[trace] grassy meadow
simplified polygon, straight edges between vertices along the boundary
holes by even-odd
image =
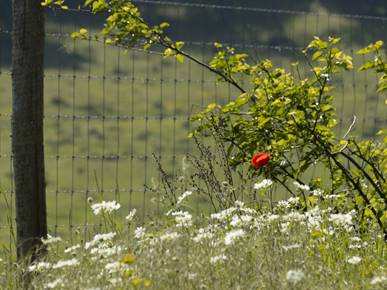
[[[94,235],[86,240],[79,234],[71,241],[54,235],[43,241],[50,251],[46,259],[30,264],[20,264],[16,266],[8,260],[9,253],[3,252],[0,261],[0,285],[7,289],[20,289],[24,283],[21,278],[28,279],[33,289],[374,289],[385,289],[387,283],[386,244],[377,229],[373,228],[367,233],[359,234],[354,221],[356,212],[337,212],[330,206],[343,197],[323,195],[317,205],[302,213],[297,210],[299,199],[294,197],[277,204],[272,211],[259,210],[238,201],[231,207],[212,215],[203,214],[194,218],[188,205],[194,194],[185,192],[179,196],[180,203],[166,212],[158,219],[143,225],[134,210],[125,218],[117,218],[117,213],[122,210],[117,203],[92,205],[87,209],[102,219],[102,227],[94,230]],[[270,189],[262,188],[263,194]]]

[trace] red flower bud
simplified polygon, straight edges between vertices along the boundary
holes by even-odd
[[[266,153],[258,153],[252,156],[251,163],[254,168],[258,169],[264,166],[269,162],[271,155],[272,154]]]

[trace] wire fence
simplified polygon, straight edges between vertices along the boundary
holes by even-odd
[[[48,12],[46,40],[45,96],[45,143],[48,215],[49,230],[54,235],[69,235],[71,239],[76,232],[86,232],[101,224],[92,215],[88,202],[88,198],[120,201],[123,207],[123,216],[133,208],[138,208],[142,220],[162,214],[160,199],[156,189],[160,187],[160,174],[152,157],[153,152],[159,158],[167,170],[172,174],[181,170],[185,155],[194,152],[194,146],[186,136],[193,130],[189,115],[211,102],[224,103],[236,96],[237,92],[227,85],[218,83],[215,76],[188,60],[181,64],[173,59],[164,59],[159,50],[145,51],[140,48],[126,50],[91,40],[85,41],[74,41],[69,35],[83,26],[93,30],[101,19],[94,20],[83,11],[74,10],[67,13],[56,11]],[[343,44],[358,64],[365,59],[354,54],[357,49],[377,39],[386,40],[387,32],[386,25],[387,17],[356,14],[346,14],[249,7],[241,5],[223,5],[185,2],[134,0],[150,23],[170,22],[172,27],[169,32],[174,39],[186,41],[186,48],[203,61],[207,61],[213,53],[213,41],[221,41],[250,54],[253,60],[272,58],[276,64],[292,71],[291,62],[296,61],[304,62],[300,50],[314,36],[338,35],[343,37]],[[345,132],[355,115],[357,115],[356,132],[365,137],[372,137],[387,121],[386,115],[382,108],[383,99],[375,94],[376,76],[365,73],[361,75],[351,72],[341,74],[335,85],[339,120],[338,133]],[[10,135],[10,124],[12,97],[10,64],[11,30],[7,23],[3,23],[0,32],[0,153],[1,223],[0,240],[11,240],[9,233],[14,226],[11,140]],[[197,200],[197,211],[203,210],[203,200]]]

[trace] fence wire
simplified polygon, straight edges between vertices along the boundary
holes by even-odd
[[[173,59],[164,59],[159,50],[148,51],[138,48],[127,50],[91,40],[78,42],[70,38],[70,33],[84,26],[95,31],[97,23],[83,11],[74,9],[66,14],[59,11],[49,12],[46,37],[45,96],[45,146],[47,181],[48,225],[52,235],[73,235],[90,231],[99,226],[101,221],[92,216],[88,200],[116,200],[121,203],[123,216],[133,208],[137,208],[143,220],[162,214],[159,194],[160,174],[152,157],[153,152],[171,174],[181,171],[186,154],[194,152],[194,146],[186,137],[193,127],[189,120],[191,113],[211,102],[225,103],[237,95],[236,91],[228,85],[218,83],[212,74],[188,60],[181,64]],[[343,44],[358,64],[365,59],[354,54],[357,49],[377,39],[387,40],[386,17],[367,15],[301,11],[252,7],[225,5],[185,2],[134,0],[149,23],[171,22],[171,37],[186,41],[186,48],[203,61],[207,61],[213,53],[213,41],[220,41],[250,54],[253,60],[268,58],[292,72],[291,61],[303,61],[300,51],[313,35],[343,35]],[[14,227],[14,198],[10,128],[12,97],[10,63],[11,32],[9,23],[0,28],[0,155],[1,223],[0,240],[12,242],[10,232]],[[373,137],[380,128],[386,125],[387,118],[382,106],[383,100],[373,92],[376,85],[376,76],[365,73],[360,75],[351,72],[341,74],[337,83],[338,133],[343,134],[356,114],[358,120],[355,131],[365,137]],[[197,199],[195,210],[202,211],[203,200]]]

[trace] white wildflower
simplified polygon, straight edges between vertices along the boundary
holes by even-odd
[[[231,220],[230,225],[234,227],[242,226],[246,224],[247,224],[253,220],[253,217],[249,215],[234,215]]]
[[[300,270],[289,270],[286,275],[286,279],[291,283],[295,284],[302,280],[305,276],[305,274]]]
[[[197,235],[194,238],[193,236],[193,241],[198,243],[205,239],[211,239],[213,237],[213,233],[203,228],[200,228],[198,231]]]
[[[65,253],[69,253],[81,247],[80,244],[77,244],[73,246],[65,249],[64,252]]]
[[[256,190],[260,190],[261,189],[270,187],[273,183],[273,181],[269,179],[265,179],[263,180],[259,183],[254,184],[254,187],[252,187]]]
[[[282,208],[287,209],[291,207],[291,205],[288,201],[284,200],[281,200],[277,202],[277,206],[275,207],[280,208]]]
[[[287,200],[281,200],[277,203],[277,207],[279,208],[283,208],[287,209],[297,205],[299,204],[299,197],[291,197]]]
[[[30,272],[43,270],[45,269],[49,269],[51,266],[51,264],[47,262],[37,262],[39,263],[35,263],[29,266],[28,269]]]
[[[57,279],[51,282],[46,284],[46,286],[45,284],[46,288],[53,289],[57,288],[57,287],[62,285],[63,284],[63,280],[61,278],[57,278]]]
[[[216,256],[210,258],[210,263],[213,264],[219,263],[223,262],[227,260],[227,256],[223,254]]]
[[[280,226],[280,232],[282,233],[284,233],[288,232],[288,231],[290,224],[289,222],[284,222],[286,223],[281,223]]]
[[[347,259],[347,262],[350,264],[355,265],[360,263],[362,259],[361,257],[357,256],[352,256],[351,258]]]
[[[296,181],[292,183],[295,184],[293,185],[299,189],[306,191],[310,191],[310,187],[308,185],[304,184],[300,184],[300,183]]]
[[[105,270],[109,273],[115,273],[119,271],[121,266],[121,263],[119,262],[112,262],[105,265]]]
[[[188,227],[192,225],[192,215],[189,213],[185,211],[178,211],[176,212],[172,212],[171,215],[175,217],[176,226],[179,227]]]
[[[211,214],[211,219],[214,219],[220,221],[224,221],[226,219],[238,209],[234,207],[230,207],[232,208],[229,208],[217,213]]]
[[[270,222],[278,220],[280,217],[279,215],[273,214],[269,214],[267,217],[267,221]]]
[[[96,245],[104,241],[112,240],[116,235],[116,233],[112,232],[104,234],[99,234],[95,235],[92,241],[88,242],[86,242],[85,247],[85,249],[87,249]]]
[[[134,218],[136,214],[137,211],[136,208],[133,208],[125,218],[128,222],[131,222]]]
[[[91,205],[92,210],[95,215],[98,215],[102,213],[111,213],[116,210],[117,210],[122,206],[114,200],[112,201],[103,201],[100,203],[98,203]]]
[[[226,234],[224,240],[225,245],[230,245],[234,243],[236,239],[237,239],[244,236],[245,234],[244,230],[240,229],[235,229],[237,230],[233,230],[227,233]]]
[[[349,238],[351,239],[350,240],[353,242],[361,242],[362,241],[360,237],[354,236]]]
[[[180,205],[184,200],[185,199],[189,196],[192,195],[192,191],[185,191],[182,195],[178,197],[177,204],[178,205]]]
[[[361,249],[364,245],[364,247],[368,245],[367,241],[366,243],[365,241],[362,245],[362,241],[361,238],[354,236],[355,237],[351,237],[350,240],[352,243],[348,246],[350,250],[351,249]]]
[[[188,273],[188,278],[187,276],[188,280],[193,281],[197,278],[197,273]]]
[[[66,260],[60,260],[55,264],[51,267],[54,269],[56,269],[64,267],[69,267],[74,266],[79,264],[79,261],[77,259],[73,258],[74,259]]]
[[[338,226],[348,227],[352,225],[353,224],[352,219],[352,214],[350,213],[344,214],[338,213],[340,214],[330,214],[329,219],[329,220]]]
[[[372,285],[373,285],[385,282],[386,280],[387,282],[387,277],[385,276],[377,276],[373,277],[370,283]]]
[[[298,205],[300,202],[300,198],[298,197],[290,197],[287,201],[292,205]]]
[[[137,227],[134,232],[134,234],[135,238],[140,240],[144,238],[145,236],[145,230],[147,230],[143,227]]]
[[[288,214],[283,216],[283,219],[287,221],[292,221],[299,222],[304,220],[305,218],[306,217],[302,214],[298,212],[291,212]]]
[[[109,279],[109,281],[111,285],[115,285],[121,282],[121,279],[116,277],[114,278]]]
[[[91,255],[95,255],[99,257],[104,257],[104,258],[112,256],[120,253],[124,251],[124,248],[121,246],[113,245],[105,243],[103,243],[96,247],[91,249],[90,253]]]
[[[46,245],[47,244],[49,244],[62,241],[63,240],[59,237],[54,237],[48,234],[47,235],[47,239],[42,239],[42,243]]]
[[[301,247],[302,245],[297,243],[296,244],[292,244],[287,246],[282,246],[282,248],[286,251],[292,250],[293,249],[297,249]]]
[[[322,196],[323,192],[321,189],[314,189],[316,190],[312,190],[311,193],[310,191],[311,195],[315,196],[319,197],[317,196]]]
[[[326,79],[328,82],[330,79],[329,74],[328,74],[325,73],[320,75],[321,77]]]
[[[328,194],[330,195],[326,195],[323,197],[327,200],[335,200],[341,198],[342,196],[338,194]]]
[[[243,208],[244,206],[244,202],[237,200],[235,202],[235,206],[238,208]]]
[[[166,233],[161,236],[160,235],[160,240],[175,240],[181,236],[179,233],[175,232],[169,232],[171,233]]]
[[[323,220],[321,215],[322,213],[321,209],[320,209],[317,207],[316,207],[309,210],[305,213],[305,216],[308,228],[311,229],[320,229]]]

